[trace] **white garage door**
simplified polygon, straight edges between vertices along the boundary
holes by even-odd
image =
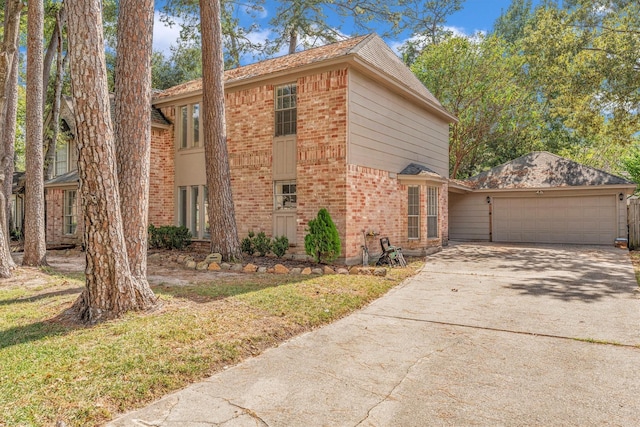
[[[615,196],[606,196],[546,197],[524,198],[501,198],[497,197],[493,199],[493,241],[500,242],[547,243],[590,244],[603,244],[612,245],[616,236],[616,203]]]

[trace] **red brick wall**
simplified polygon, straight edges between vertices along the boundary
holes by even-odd
[[[64,189],[52,188],[45,189],[46,217],[46,224],[45,237],[47,244],[75,243],[78,244],[82,241],[83,231],[83,226],[82,215],[79,191],[78,190],[76,202],[78,215],[76,233],[73,235],[64,235]]]
[[[149,205],[149,223],[157,226],[174,224],[174,179],[175,175],[174,158],[174,149],[173,126],[169,129],[152,128],[151,141],[150,172]]]
[[[388,237],[393,245],[402,247],[405,253],[414,254],[423,254],[427,248],[440,246],[448,240],[447,211],[447,183],[441,184],[439,192],[439,239],[427,239],[427,226],[426,209],[427,185],[420,183],[420,239],[408,240],[408,186],[400,183],[396,177],[388,172],[354,165],[348,165],[348,185],[347,204],[348,208],[346,242],[346,254],[347,261],[356,262],[361,259],[361,247],[363,240],[362,231],[368,232],[372,231],[380,235],[373,237],[367,237],[367,244],[371,255],[381,253],[379,237]]]
[[[342,242],[343,257],[352,263],[361,260],[362,230],[371,230],[389,237],[393,244],[421,254],[429,246],[440,246],[446,234],[447,187],[443,185],[440,192],[440,205],[441,239],[426,241],[426,185],[421,187],[421,240],[411,241],[407,240],[407,188],[388,172],[347,164],[347,69],[339,69],[297,78],[298,105],[297,110],[297,246],[290,249],[289,253],[303,255],[305,231],[309,220],[315,217],[320,208],[327,208],[338,228]],[[241,239],[251,231],[263,231],[270,236],[273,231],[273,192],[272,161],[274,130],[274,85],[269,84],[228,92],[226,98],[227,137],[233,191],[239,235]],[[162,146],[172,159],[162,161],[163,186],[152,191],[151,199],[158,198],[164,203],[163,209],[171,214],[163,218],[172,223],[175,199],[173,180],[173,128]],[[378,238],[369,238],[368,243],[372,253],[380,253]],[[175,115],[174,108],[165,108],[162,112],[172,120]],[[165,190],[166,198],[159,195]]]

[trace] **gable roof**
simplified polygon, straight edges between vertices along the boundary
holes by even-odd
[[[224,80],[226,88],[279,76],[297,73],[307,70],[336,63],[348,63],[372,75],[376,75],[389,84],[397,87],[426,104],[435,112],[450,122],[457,120],[454,116],[447,112],[441,104],[377,34],[369,34],[283,56],[228,70],[224,74]],[[179,98],[200,94],[202,90],[202,79],[200,78],[165,90],[155,96],[153,102],[158,103],[166,102]]]
[[[631,186],[636,186],[628,180],[547,152],[532,152],[472,177],[464,181],[475,189],[516,189],[561,187],[614,185]]]

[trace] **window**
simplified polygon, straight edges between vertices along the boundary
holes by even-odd
[[[179,107],[179,118],[177,134],[178,134],[178,144],[179,148],[199,147],[200,109],[198,104],[192,104]]]
[[[290,209],[295,209],[297,204],[296,187],[296,181],[275,181],[274,202],[274,206],[275,210]]]
[[[205,186],[203,187],[204,191],[204,205],[203,214],[204,228],[203,237],[206,238],[210,238],[210,230],[208,214],[209,205],[208,194],[208,188]]]
[[[56,148],[55,157],[55,175],[58,176],[68,172],[68,144],[64,143],[62,146]]]
[[[420,186],[408,186],[408,239],[419,239],[420,235],[419,231],[420,225]]]
[[[77,194],[76,190],[68,190],[64,192],[64,234],[68,235],[72,235],[76,233],[77,223],[77,203],[76,205]]]
[[[199,119],[200,111],[199,104],[194,104],[192,107],[192,120],[191,120],[193,136],[192,139],[192,146],[197,147],[199,146]]]
[[[438,227],[438,187],[427,187],[427,238],[437,238],[439,234]]]
[[[191,186],[191,214],[190,229],[193,236],[199,236],[199,186]]]
[[[208,239],[210,236],[210,231],[208,219],[208,193],[206,185],[191,185],[178,187],[177,198],[177,224],[188,228],[194,239]]]
[[[187,187],[179,187],[178,194],[178,222],[179,226],[187,226]]]
[[[184,106],[180,108],[180,145],[179,143],[180,148],[186,148],[188,139],[188,106]]]
[[[275,136],[279,136],[296,134],[297,126],[297,107],[296,84],[289,84],[276,88],[275,122]]]

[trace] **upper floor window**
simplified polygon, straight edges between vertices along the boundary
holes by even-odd
[[[297,107],[296,84],[287,84],[276,88],[275,121],[275,136],[279,136],[296,134],[297,126]]]
[[[63,174],[69,171],[68,165],[69,157],[69,144],[62,144],[56,148],[55,155],[55,175],[58,176]]]
[[[178,139],[178,146],[181,148],[198,147],[199,145],[200,108],[198,103],[178,107],[178,127],[177,131]]]

